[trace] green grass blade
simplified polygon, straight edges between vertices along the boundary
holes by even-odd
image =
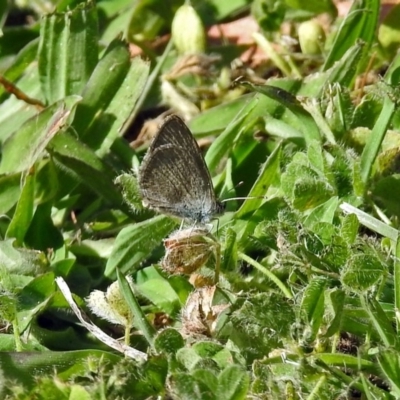
[[[281,151],[281,145],[278,145],[271,154],[261,168],[258,178],[249,192],[248,197],[237,212],[236,211],[235,217],[239,219],[246,215],[251,213],[258,209],[264,200],[263,195],[264,197],[270,185],[276,180],[280,173],[279,169],[280,165]]]
[[[266,268],[262,265],[256,261],[245,254],[238,252],[238,254],[239,258],[240,258],[254,267],[269,278],[272,282],[274,282],[286,297],[290,299],[294,297],[293,296],[289,289],[285,286],[279,278],[278,278]]]
[[[209,149],[205,157],[206,162],[210,170],[214,170],[217,166],[220,161],[227,153],[232,146],[235,138],[239,133],[243,121],[251,110],[256,106],[256,100],[254,100],[243,107],[241,111],[235,119],[228,125],[224,131],[213,143]]]
[[[335,62],[339,61],[348,50],[359,40],[364,41],[367,45],[364,54],[365,55],[373,43],[373,41],[379,16],[380,0],[358,0],[353,2],[353,4],[347,16],[343,21],[335,38],[335,40],[330,52],[327,57],[322,70],[325,71],[333,66]]]
[[[396,246],[394,264],[393,278],[394,282],[394,294],[395,298],[394,303],[394,308],[396,311],[396,322],[397,328],[399,331],[400,323],[400,242],[398,239],[396,242]]]
[[[386,314],[377,300],[373,299],[366,299],[364,296],[360,296],[360,300],[363,307],[367,312],[373,325],[385,347],[392,347],[397,345],[396,334],[393,328],[392,323],[389,319]]]
[[[391,120],[395,111],[395,103],[386,95],[382,110],[377,121],[376,122],[370,135],[370,138],[365,146],[361,156],[361,177],[365,185],[370,177],[371,170],[375,160],[378,155],[382,142],[385,136]]]
[[[345,213],[350,214],[355,214],[357,217],[360,223],[375,232],[385,237],[386,237],[395,242],[397,242],[398,238],[398,231],[395,229],[380,221],[368,214],[347,203],[343,203],[339,206]]]
[[[146,339],[150,346],[153,346],[155,331],[154,327],[149,323],[139,303],[132,290],[132,289],[124,275],[117,269],[117,276],[120,290],[123,295],[133,314],[134,323],[139,329],[143,335]]]

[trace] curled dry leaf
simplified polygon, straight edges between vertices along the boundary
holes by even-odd
[[[211,337],[215,331],[216,326],[216,322],[220,314],[229,306],[228,304],[216,305],[212,305],[213,300],[216,289],[216,285],[195,290],[188,298],[185,306],[182,311],[182,334],[185,336],[200,335],[205,335]]]
[[[139,147],[145,143],[150,143],[157,133],[162,122],[171,112],[165,112],[161,114],[156,118],[149,119],[145,121],[136,139],[130,143],[130,146],[135,149],[139,148]]]

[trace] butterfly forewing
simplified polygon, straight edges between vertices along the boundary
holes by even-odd
[[[190,131],[185,124],[179,117],[172,115],[164,121],[143,160],[139,176],[139,186],[144,204],[161,212],[201,222],[209,220],[212,215],[220,211],[220,203],[216,200],[210,175],[200,150]]]

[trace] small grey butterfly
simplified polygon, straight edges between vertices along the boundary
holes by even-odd
[[[177,115],[171,115],[166,118],[161,125],[142,162],[139,172],[139,189],[144,206],[158,211],[162,213],[190,220],[202,224],[209,222],[213,215],[221,214],[224,209],[223,204],[216,198],[211,177],[199,147],[186,124]]]

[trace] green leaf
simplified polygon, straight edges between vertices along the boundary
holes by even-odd
[[[133,174],[123,174],[118,176],[115,180],[115,184],[121,187],[122,195],[126,203],[135,211],[140,211],[144,209],[144,207],[142,204],[142,199],[141,197],[137,179]]]
[[[99,106],[103,106],[101,113],[96,112],[91,124],[83,133],[83,139],[100,157],[105,155],[110,149],[117,138],[122,138],[129,128],[128,121],[136,108],[136,105],[143,91],[148,77],[150,64],[137,57],[130,60],[125,76],[120,83],[113,81],[113,83],[120,86],[107,86],[112,77],[109,71],[104,69],[107,65],[99,64],[85,89],[81,106],[83,110],[88,111],[86,107],[95,106],[97,111]],[[100,105],[99,92],[100,87],[109,94],[109,103]],[[95,98],[91,87],[96,87]],[[85,118],[84,114],[79,114],[78,117]],[[97,98],[99,103],[93,104]],[[112,68],[119,68],[115,64]],[[75,122],[79,125],[79,119]],[[88,96],[93,96],[88,100]],[[81,129],[82,125],[78,127]]]
[[[121,137],[129,127],[126,122],[130,117],[143,90],[149,73],[149,64],[137,57],[131,60],[127,44],[117,38],[110,44],[93,72],[82,93],[83,98],[77,109],[73,126],[80,137],[93,149],[97,151],[99,155],[103,155],[110,149],[116,138]]]
[[[240,113],[246,105],[251,108],[250,103],[254,103],[254,93],[245,95],[233,100],[220,104],[197,115],[190,120],[188,125],[195,137],[202,137],[224,131],[236,116]],[[257,107],[255,103],[254,108]]]
[[[198,379],[197,380],[202,382],[209,387],[212,393],[217,393],[218,387],[218,380],[216,375],[216,371],[212,368],[215,365],[208,365],[208,369],[204,362],[200,369],[200,367],[194,370],[192,374],[194,378]]]
[[[219,352],[224,350],[224,348],[222,344],[205,341],[199,341],[193,345],[193,349],[196,353],[197,354],[203,358],[214,358]]]
[[[210,24],[218,22],[224,20],[230,16],[234,15],[246,8],[247,4],[245,1],[241,0],[221,1],[219,0],[210,0],[206,3],[199,3],[199,13],[206,24]]]
[[[345,303],[345,293],[341,290],[336,288],[334,289],[330,289],[325,292],[325,297],[326,313],[325,317],[327,325],[326,333],[323,335],[326,337],[330,337],[339,332],[340,332],[342,319]]]
[[[341,279],[344,285],[349,289],[356,292],[364,292],[376,284],[381,279],[384,274],[385,270],[381,260],[371,254],[353,254],[347,262],[341,273]]]
[[[290,291],[282,281],[274,274],[269,270],[259,263],[250,257],[243,253],[239,252],[238,255],[241,259],[254,267],[262,273],[276,285],[282,292],[287,298],[292,298],[292,294]]]
[[[32,220],[34,211],[34,197],[35,179],[35,175],[33,171],[30,171],[26,177],[25,182],[12,219],[8,227],[6,234],[6,238],[15,238],[17,245],[21,246],[23,242]]]
[[[195,365],[200,361],[202,357],[192,348],[188,348],[184,347],[177,351],[176,358],[179,363],[186,369],[190,371],[194,369]]]
[[[327,246],[323,251],[322,260],[323,265],[322,267],[325,271],[327,264],[329,270],[339,273],[348,259],[352,253],[352,250],[349,245],[350,245],[344,238],[338,235],[336,230],[334,226],[329,224],[328,229],[322,232],[316,232],[316,233],[323,244]],[[334,278],[338,278],[337,274]]]
[[[324,182],[318,180],[306,179],[297,181],[294,187],[293,198],[293,206],[297,209],[303,211],[313,208],[322,203],[336,194],[333,188],[328,184]]]
[[[338,139],[341,139],[347,132],[351,124],[351,122],[354,112],[355,106],[353,105],[349,90],[338,83],[334,83],[326,88],[325,95],[328,103],[325,110],[324,115],[327,124]]]
[[[84,137],[87,133],[88,128],[92,125],[98,112],[107,108],[113,97],[125,78],[130,67],[129,54],[125,44],[119,40],[114,40],[107,48],[103,56],[97,65],[90,78],[86,84],[82,94],[83,99],[76,111],[73,127],[80,137]],[[104,137],[101,131],[101,137]]]
[[[349,354],[331,353],[323,353],[317,354],[317,353],[313,355],[316,358],[331,366],[345,367],[360,369],[368,371],[374,374],[378,372],[375,363],[369,360],[364,359],[358,356],[353,356]]]
[[[0,138],[3,144],[25,124],[30,118],[34,118],[38,113],[37,107],[25,103],[14,96],[10,96],[0,104],[0,123],[2,128],[0,131]],[[41,93],[37,66],[33,66],[29,69],[29,73],[22,76],[18,82],[18,88],[22,91],[30,94],[30,97],[41,100]]]
[[[280,3],[269,2],[262,0],[254,0],[251,5],[251,13],[259,25],[263,32],[272,32],[280,29],[280,25],[284,20],[286,9],[284,2]]]
[[[3,366],[6,379],[24,384],[26,388],[31,388],[37,385],[36,375],[43,374],[50,376],[54,373],[55,368],[58,372],[59,376],[65,379],[87,372],[88,368],[88,358],[92,357],[94,363],[99,363],[106,362],[114,364],[122,358],[109,352],[91,349],[89,350],[71,351],[55,352],[57,351],[27,352],[0,352],[0,359]]]
[[[120,232],[116,238],[113,251],[107,263],[105,272],[105,276],[112,277],[115,275],[115,269],[118,267],[121,273],[125,274],[140,266],[143,261],[149,257],[151,253],[172,230],[176,224],[169,217],[163,216],[158,216],[149,220],[126,227]]]
[[[100,159],[96,155],[91,149],[78,140],[72,135],[66,132],[62,132],[54,137],[48,146],[48,150],[61,167],[74,177],[78,182],[82,182],[92,189],[96,193],[103,197],[106,201],[120,208],[123,204],[122,196],[113,183],[115,176],[111,168]]]
[[[154,347],[157,352],[161,353],[174,354],[180,349],[184,347],[185,343],[180,333],[175,329],[170,328],[166,328],[157,334],[154,341]]]
[[[3,214],[7,213],[17,202],[19,198],[21,191],[21,186],[20,184],[21,180],[21,176],[18,172],[17,174],[11,174],[0,176],[0,213]]]
[[[290,93],[281,88],[269,85],[259,86],[261,85],[255,85],[245,82],[241,82],[241,84],[250,89],[258,92],[274,100],[284,107],[290,110],[294,114],[297,119],[306,142],[309,144],[313,141],[321,141],[321,137],[319,129],[311,115],[306,111],[298,100]]]
[[[329,199],[329,200],[313,209],[304,221],[304,225],[312,230],[312,226],[317,223],[324,222],[331,224],[333,223],[333,219],[335,215],[337,209],[339,205],[339,198],[336,196]]]
[[[18,53],[10,66],[3,72],[3,76],[11,82],[15,82],[24,72],[28,65],[34,62],[36,56],[38,51],[39,39],[30,42]],[[0,86],[0,96],[5,93],[5,88],[2,86]]]
[[[41,163],[37,167],[36,173],[35,188],[35,199],[37,204],[42,204],[49,201],[54,200],[58,193],[59,187],[59,183],[57,171],[53,160],[49,159]]]
[[[359,222],[355,214],[349,214],[344,217],[341,227],[340,231],[341,235],[346,242],[350,244],[354,243],[356,239],[359,227]]]
[[[231,271],[235,271],[237,263],[237,247],[236,234],[233,229],[228,227],[225,233],[225,241],[224,250],[221,263],[221,272]]]
[[[217,398],[223,400],[239,400],[246,399],[247,397],[249,386],[249,377],[246,371],[245,371],[240,367],[236,365],[231,365],[222,371],[218,378],[218,385]]]
[[[293,8],[311,12],[315,14],[327,13],[336,14],[337,12],[335,6],[331,0],[324,0],[316,2],[312,2],[305,0],[285,0],[286,4]]]
[[[310,326],[311,331],[307,332],[306,341],[313,341],[317,334],[321,324],[324,311],[324,305],[326,285],[327,284],[326,279],[322,278],[314,278],[308,285],[305,290],[303,296],[300,308],[300,312]]]
[[[18,323],[20,331],[22,332],[30,326],[37,315],[45,309],[55,291],[54,272],[47,272],[47,273],[39,276],[32,280],[25,286],[23,288],[18,295]]]
[[[11,274],[35,276],[43,272],[48,267],[48,263],[44,254],[38,251],[29,249],[15,247],[13,244],[14,240],[8,240],[0,241],[0,261],[1,268],[6,270]],[[13,292],[13,288],[9,287],[6,289]],[[2,284],[5,284],[3,280]]]
[[[346,51],[343,57],[339,57],[337,61],[333,64],[331,68],[325,71],[322,75],[326,79],[323,83],[318,89],[318,92],[321,93],[327,85],[337,83],[345,87],[349,87],[352,83],[356,77],[360,62],[362,61],[362,57],[364,53],[364,47],[365,47],[363,43],[358,42],[355,44]]]
[[[243,122],[247,114],[252,110],[255,105],[252,101],[250,104],[243,107],[238,116],[226,126],[226,128],[219,137],[215,140],[205,156],[205,160],[210,170],[212,170],[216,168],[222,157],[226,155],[231,148],[233,143],[235,139],[241,132],[240,128],[243,124]]]
[[[140,2],[133,4],[131,11],[127,35],[131,39],[135,41],[140,40],[140,41],[154,39],[160,29],[169,23],[173,16],[173,12],[176,11],[178,4],[176,0],[168,2],[167,4],[161,2],[148,1],[146,2]]]
[[[183,373],[175,373],[170,377],[169,381],[170,389],[174,397],[181,399],[202,400],[215,400],[217,399],[210,388],[200,380],[194,378],[192,375]]]
[[[6,294],[0,294],[0,316],[3,320],[8,322],[10,323],[15,320],[17,312],[17,297],[13,296],[8,293]]]
[[[241,357],[253,357],[262,358],[265,353],[270,351],[270,349],[279,347],[279,343],[282,339],[290,337],[290,327],[296,320],[292,301],[286,299],[277,292],[273,292],[269,289],[269,294],[260,292],[245,301],[241,307],[233,312],[230,319],[230,324],[232,324],[232,329],[229,333],[229,338],[235,345],[241,349]],[[257,337],[257,342],[253,339]],[[270,329],[273,325],[274,329]]]
[[[396,310],[400,309],[400,242],[397,240],[395,244],[395,252],[394,250],[395,259],[393,269],[394,291],[394,307]],[[399,326],[400,322],[400,321],[397,320],[397,327]]]
[[[324,154],[323,149],[320,143],[316,141],[312,141],[314,142],[309,143],[307,150],[307,158],[310,163],[311,166],[317,171],[319,171],[324,172],[326,168],[325,169],[325,165]]]
[[[308,160],[305,154],[298,151],[287,166],[285,171],[281,177],[281,183],[282,189],[287,197],[292,197],[295,182],[301,178],[310,178],[319,179],[321,175],[319,171],[315,171],[309,164]]]
[[[180,311],[181,307],[180,301],[178,296],[169,283],[165,279],[160,276],[158,279],[150,279],[138,285],[138,290],[142,296],[146,297],[149,300],[154,304],[162,311],[169,315],[174,316]]]
[[[12,173],[24,171],[30,168],[39,158],[51,140],[64,128],[67,121],[70,118],[75,107],[80,98],[76,96],[72,96],[68,98],[60,101],[45,109],[36,116],[30,119],[4,143],[3,152],[0,168],[0,173]]]
[[[55,226],[51,217],[52,215],[52,208],[53,204],[50,202],[39,205],[36,209],[31,224],[25,236],[25,243],[32,248],[44,251],[48,249],[57,249],[62,247],[64,243],[63,237],[60,231]]]
[[[74,10],[63,13],[56,13],[47,15],[42,19],[40,36],[39,55],[39,70],[42,89],[49,105],[73,94],[80,94],[98,60],[97,12],[93,2],[78,5]]]

